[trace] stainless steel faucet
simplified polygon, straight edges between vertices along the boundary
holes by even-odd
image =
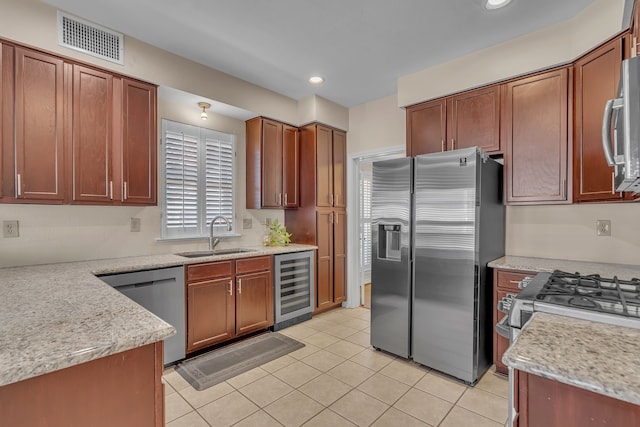
[[[214,223],[219,219],[221,219],[226,223],[227,227],[227,231],[231,231],[231,228],[232,230],[231,224],[227,218],[221,215],[218,215],[211,220],[210,226],[209,249],[209,250],[213,251],[214,249],[218,244],[220,240],[220,239],[216,237],[214,239]]]

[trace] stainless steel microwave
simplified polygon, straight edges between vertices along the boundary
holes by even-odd
[[[633,57],[622,61],[620,81],[619,85],[618,98],[607,101],[604,111],[602,130],[602,140],[605,157],[609,165],[615,168],[614,178],[616,191],[632,191],[636,193],[640,193],[640,57]]]

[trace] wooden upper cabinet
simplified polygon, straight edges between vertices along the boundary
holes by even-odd
[[[156,92],[156,86],[134,80],[122,78],[122,200],[123,204],[142,205],[155,205],[157,201],[157,155]]]
[[[445,151],[446,127],[446,100],[443,98],[408,107],[406,111],[407,127],[406,132],[407,156],[413,156],[430,153]]]
[[[477,146],[488,153],[500,151],[500,85],[494,85],[488,87],[464,93],[447,98],[447,149],[452,150]]]
[[[72,167],[72,196],[74,201],[111,202],[113,191],[113,159],[112,120],[113,78],[111,74],[78,65],[73,65],[73,84]]]
[[[262,183],[263,187],[262,196],[262,207],[280,207],[282,203],[282,126],[283,124],[266,119],[262,121]]]
[[[299,204],[299,153],[300,149],[299,132],[298,128],[291,126],[283,125],[282,148],[282,179],[283,205],[286,208],[296,208]]]
[[[246,207],[252,209],[267,208],[296,208],[299,204],[299,130],[295,127],[262,117],[257,117],[246,122],[246,167],[247,171],[246,188]]]
[[[62,202],[65,196],[64,187],[64,101],[64,64],[62,59],[20,47],[15,47],[15,153],[17,198],[57,201]]]
[[[623,198],[623,194],[614,190],[614,168],[607,165],[602,146],[602,119],[604,106],[607,100],[616,98],[623,52],[622,38],[616,38],[580,59],[575,63],[575,89],[574,190],[575,201],[580,202],[592,200],[604,201],[609,200],[619,200]]]
[[[320,207],[332,207],[333,205],[333,151],[333,138],[332,129],[318,125],[316,131],[316,205]]]
[[[569,74],[571,70],[563,68],[507,83],[503,86],[502,109],[502,140],[506,149],[505,167],[506,173],[507,202],[511,204],[552,203],[571,203],[570,188],[567,182],[568,176],[568,149]]]
[[[346,208],[346,133],[341,131],[333,130],[333,178],[333,207]]]

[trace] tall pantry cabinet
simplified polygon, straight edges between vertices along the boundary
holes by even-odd
[[[313,123],[300,128],[300,204],[298,209],[285,210],[285,223],[294,243],[309,244],[318,246],[316,262],[316,312],[323,311],[340,305],[346,298],[346,132],[317,123]]]

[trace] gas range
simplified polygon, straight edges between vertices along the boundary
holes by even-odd
[[[620,280],[615,277],[611,278],[604,278],[597,275],[581,275],[577,273],[569,273],[557,270],[552,273],[539,273],[528,282],[522,284],[523,290],[511,302],[509,313],[508,323],[511,328],[521,329],[534,311],[543,312],[634,328],[640,328],[640,280],[635,278],[630,280]]]

